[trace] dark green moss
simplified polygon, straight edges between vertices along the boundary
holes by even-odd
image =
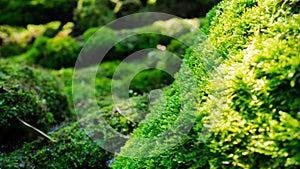
[[[100,0],[102,1],[96,0],[97,1],[91,0],[82,0],[77,2],[77,7],[74,11],[74,13],[73,20],[77,23],[80,30],[80,31],[84,31],[92,27],[101,26],[106,24],[114,20],[115,18],[115,14],[113,10],[110,6],[111,2],[108,0]]]
[[[129,134],[136,125],[135,123],[129,120],[122,115],[118,111],[126,112],[132,118],[136,119],[141,118],[141,113],[142,113],[148,110],[147,97],[135,97],[113,105],[111,104],[111,100],[108,100],[109,104],[104,103],[106,99],[99,100],[99,105],[102,116],[97,112],[85,112],[84,116],[76,122],[71,123],[61,124],[58,128],[48,135],[58,142],[54,143],[44,139],[39,139],[29,143],[27,143],[22,147],[10,153],[0,153],[0,167],[9,168],[39,168],[43,167],[56,168],[107,168],[111,162],[108,161],[113,159],[113,154],[103,149],[97,141],[103,139],[99,134],[105,134],[106,130],[102,128],[100,124],[103,119],[113,128],[117,131],[123,134]]]
[[[52,21],[61,21],[66,22],[72,20],[72,13],[73,9],[76,4],[77,0],[54,0],[50,2],[42,1],[37,1],[17,0],[19,1],[1,0],[0,5],[2,8],[0,15],[0,25],[16,25],[25,26],[28,24],[43,24]]]
[[[1,99],[0,103],[1,121],[0,123],[1,127],[1,149],[6,150],[10,150],[21,144],[25,141],[31,140],[36,137],[32,132],[28,132],[26,129],[22,128],[22,124],[15,118],[18,117],[43,131],[48,131],[53,124],[57,124],[67,119],[70,115],[68,104],[65,96],[60,92],[60,88],[58,87],[54,78],[44,73],[39,73],[38,70],[1,60],[0,70],[0,89]]]
[[[23,147],[11,153],[7,154],[0,154],[0,167],[11,168],[44,168],[42,167],[51,168],[107,168],[106,161],[112,158],[112,154],[109,153],[104,150],[98,145],[97,145],[86,135],[85,131],[81,128],[79,123],[74,123],[60,129],[54,133],[50,135],[50,136],[58,141],[57,143],[52,143],[45,140],[37,140],[33,142],[25,144]]]

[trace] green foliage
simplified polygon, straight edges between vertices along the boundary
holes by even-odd
[[[108,53],[107,59],[117,59],[121,60],[125,58],[134,52],[137,51],[144,49],[152,48],[156,48],[158,44],[161,44],[165,45],[169,43],[171,39],[170,37],[165,36],[158,34],[152,33],[138,34],[139,30],[135,30],[138,35],[131,36],[121,41],[117,44],[114,47],[112,52]]]
[[[114,11],[120,18],[120,16],[124,16],[139,12],[140,10],[141,12],[142,6],[143,5],[141,1],[142,0],[110,0],[115,3]]]
[[[72,14],[73,8],[76,4],[76,0],[54,0],[50,1],[40,0],[20,0],[16,1],[6,0],[1,0],[0,4],[1,8],[0,19],[0,26],[5,24],[10,25],[16,25],[25,26],[28,24],[43,24],[52,21],[61,21],[66,22],[72,20]]]
[[[20,28],[16,28],[8,26],[0,26],[0,39],[1,43],[0,50],[0,57],[8,57],[14,55],[19,54],[25,51],[27,47],[27,40],[30,40],[25,38],[24,37],[23,35],[22,38],[20,38],[20,34],[21,36],[23,31],[24,33],[24,29]],[[19,36],[15,36],[16,34],[19,35]],[[23,39],[21,40],[19,39]]]
[[[110,9],[110,1],[108,0],[78,0],[77,7],[74,12],[74,18],[73,16],[74,21],[78,24],[81,31],[83,31],[89,28],[104,25],[114,20],[115,19],[115,15],[112,9]]]
[[[177,39],[173,39],[167,46],[167,51],[171,51],[169,52],[175,53],[179,56],[183,58],[184,55],[187,48],[189,48],[189,46],[187,45],[199,43],[202,40],[201,37],[198,37],[199,32],[197,31],[193,32],[191,32],[184,34]]]
[[[43,73],[38,73],[38,71],[25,66],[17,65],[6,61],[0,60],[1,64],[0,69],[0,77],[1,81],[0,86],[0,91],[1,99],[0,104],[1,120],[0,124],[1,128],[1,150],[8,151],[14,149],[25,141],[31,140],[37,136],[31,132],[28,132],[18,121],[16,117],[18,117],[32,125],[43,131],[48,131],[51,125],[59,123],[67,119],[70,115],[68,104],[65,96],[61,94],[54,78]]]
[[[83,58],[84,59],[82,64],[86,65],[87,66],[91,64],[95,64],[93,58],[98,57],[97,53],[103,53],[111,47],[118,41],[118,36],[116,31],[112,29],[107,27],[103,27],[99,28],[100,27],[94,27],[96,28],[91,28],[85,31],[83,35],[85,44],[84,49],[87,54],[82,54]],[[109,56],[105,56],[104,61],[109,59],[106,58]],[[87,62],[91,60],[91,63]]]
[[[300,29],[299,0],[224,0],[207,14],[208,23],[201,29],[208,35],[208,39],[197,32],[187,33],[193,29],[182,21],[177,19],[156,22],[151,25],[130,30],[115,30],[104,27],[102,33],[95,34],[88,50],[98,50],[122,39],[107,55],[107,60],[121,60],[133,52],[146,48],[157,48],[161,50],[149,52],[145,57],[147,62],[139,65],[138,58],[131,63],[122,62],[124,69],[120,75],[114,76],[121,61],[104,62],[100,65],[76,70],[76,74],[82,81],[78,84],[72,84],[73,70],[69,68],[52,72],[63,81],[64,89],[71,103],[83,109],[77,113],[81,117],[79,121],[62,128],[50,135],[59,143],[49,143],[45,140],[34,141],[11,153],[1,153],[0,158],[0,168],[17,168],[21,167],[40,168],[46,165],[55,168],[106,168],[113,156],[98,146],[102,143],[99,137],[110,136],[108,130],[103,127],[102,119],[114,129],[124,135],[130,137],[118,154],[111,168],[271,168],[299,168],[300,162],[299,131],[300,127],[299,110],[300,80],[299,37]],[[1,99],[0,103],[1,121],[1,134],[6,137],[7,133],[19,133],[13,137],[23,142],[31,139],[25,129],[21,128],[15,116],[17,116],[39,128],[48,131],[50,126],[65,119],[67,115],[61,113],[65,110],[61,103],[66,103],[55,84],[55,80],[38,73],[34,70],[17,65],[13,67],[1,60],[0,78],[2,82],[0,88]],[[77,42],[70,38],[56,38],[41,37],[36,40],[32,49],[18,59],[30,62],[57,69],[73,65],[64,59],[72,59],[79,48]],[[181,54],[186,51],[180,71],[175,75],[175,82],[163,90],[164,98],[153,93],[137,96],[138,93],[144,93],[171,83],[173,79],[162,71],[150,69],[139,73],[132,80],[126,73],[133,73],[141,66],[154,65],[159,68],[176,67],[176,63],[160,58],[167,58],[162,46],[166,46],[167,50]],[[107,23],[105,19],[98,22],[89,12],[101,15],[96,8],[98,1],[79,1],[76,13],[81,30]],[[115,81],[121,86],[127,85],[130,79],[129,98],[112,104],[111,83]],[[170,36],[182,35],[179,39],[197,44],[189,48],[178,41],[159,34],[165,34]],[[185,2],[158,1],[152,5],[166,4],[171,10]],[[85,44],[98,28],[90,28],[83,34]],[[91,109],[91,99],[97,99],[99,111]],[[96,94],[89,95],[93,89],[83,85],[95,82]],[[95,81],[86,76],[98,69]],[[187,124],[194,124],[188,134],[182,132],[190,126]],[[206,1],[196,1],[190,4],[199,4],[208,5]],[[73,101],[72,88],[79,90]],[[106,10],[110,8],[107,0],[102,4]],[[184,10],[198,7],[186,5]],[[195,25],[202,26],[202,21],[197,20]],[[132,32],[140,35],[128,37]],[[10,145],[5,143],[4,149]],[[149,156],[148,158],[132,158]],[[156,33],[146,33],[150,30]],[[69,65],[59,65],[66,62]],[[127,10],[119,8],[121,12]],[[52,63],[51,58],[57,60]]]
[[[23,46],[14,44],[7,44],[2,46],[0,46],[0,57],[4,57],[3,58],[11,56],[20,54],[26,51],[27,48]]]
[[[245,49],[245,46],[251,42],[250,38],[257,34],[259,29],[264,28],[265,24],[268,22],[271,17],[270,14],[266,14],[263,18],[257,17],[258,13],[253,14],[252,19],[250,15],[253,9],[257,9],[257,1],[236,1],[238,2],[228,4],[228,6],[222,5],[218,5],[213,11],[211,15],[215,15],[214,19],[210,21],[211,26],[210,27],[210,39],[209,39],[216,48],[222,57],[232,56],[236,54],[240,51]],[[263,11],[261,9],[256,11]],[[225,4],[230,2],[224,2]]]

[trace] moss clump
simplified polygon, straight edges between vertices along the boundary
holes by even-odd
[[[51,143],[44,140],[37,140],[26,144],[21,148],[13,152],[8,154],[2,153],[0,156],[0,167],[11,168],[39,168],[47,166],[47,167],[62,168],[107,168],[106,161],[112,158],[112,154],[103,150],[100,146],[95,144],[87,135],[78,122],[76,122],[62,128],[50,135],[50,136],[58,141],[57,143]]]
[[[64,37],[57,37],[49,39],[44,37],[42,37],[36,40],[33,46],[33,48],[38,50],[41,53],[35,57],[34,58],[34,63],[39,64],[45,67],[57,69],[65,67],[70,67],[74,66],[76,60],[79,52],[80,51],[80,47],[77,41],[72,38],[68,36]]]
[[[129,134],[136,125],[135,123],[127,119],[117,111],[129,113],[131,118],[140,118],[141,113],[148,110],[146,97],[134,97],[129,100],[125,100],[114,105],[110,104],[106,105],[103,99],[99,101],[100,112],[85,112],[84,116],[76,122],[59,126],[59,129],[49,134],[49,135],[58,142],[56,144],[44,139],[39,139],[29,143],[27,143],[22,147],[10,153],[4,153],[0,154],[0,167],[11,168],[40,168],[44,166],[58,168],[107,168],[113,158],[113,154],[101,148],[101,143],[96,142],[104,138],[98,135],[105,134],[106,130],[101,127],[101,120],[105,120],[114,129],[123,134]],[[113,144],[113,141],[108,143]],[[101,112],[102,116],[98,113]]]
[[[61,37],[57,36],[53,38],[43,36],[38,38],[34,41],[32,48],[25,53],[14,57],[10,59],[13,61],[22,63],[23,62],[33,64],[37,64],[42,66],[46,68],[57,69],[63,68],[72,67],[74,66],[80,51],[80,47],[77,41],[71,37],[69,36]]]
[[[204,114],[197,113],[199,102],[208,92],[207,86],[208,80],[208,73],[205,66],[204,68],[206,58],[209,62],[215,58],[214,48],[206,46],[205,51],[207,52],[202,52],[204,48],[194,49],[189,49],[186,55],[186,57],[181,68],[175,77],[175,81],[170,88],[164,91],[165,99],[161,98],[152,105],[153,109],[132,133],[132,139],[129,139],[121,150],[120,154],[116,159],[111,168],[139,168],[143,167],[150,168],[155,168],[159,167],[164,168],[176,168],[201,167],[206,166],[209,156],[203,154],[209,152],[208,148],[201,145],[198,140],[196,127],[192,129],[186,137],[182,135],[182,130],[192,124],[195,120],[199,123]],[[150,142],[138,142],[139,138],[149,138]],[[202,159],[195,164],[195,159],[200,158]],[[171,137],[169,139],[166,133],[170,133]],[[176,144],[177,139],[180,139],[180,143]],[[146,157],[149,156],[148,158],[137,158],[140,157]]]
[[[212,42],[217,45],[230,60],[224,61],[224,85],[227,87],[223,94],[227,96],[227,102],[223,105],[228,109],[222,109],[220,116],[225,117],[220,119],[219,123],[213,126],[214,132],[213,139],[210,144],[211,151],[216,154],[220,153],[222,156],[216,160],[211,160],[211,163],[216,166],[237,166],[243,168],[298,168],[300,163],[299,145],[298,147],[299,139],[297,132],[299,128],[299,93],[297,88],[300,84],[299,76],[300,72],[299,48],[298,45],[300,42],[299,38],[300,26],[298,1],[237,1],[233,4],[226,1],[219,7],[223,9],[222,15],[213,19],[210,32]],[[228,25],[226,29],[231,31],[226,31],[222,33],[224,39],[218,39],[213,36],[221,34],[221,29],[224,29],[223,24],[227,22],[226,15],[234,17],[235,22]],[[236,43],[228,42],[225,43],[225,39],[230,40],[235,39]],[[236,9],[239,13],[239,15],[232,13],[231,9]]]
[[[252,0],[248,1],[242,0],[225,0],[213,10],[208,29],[208,41],[200,43],[192,50],[188,50],[184,64],[189,66],[193,71],[199,84],[197,93],[191,94],[200,99],[199,104],[195,105],[197,112],[196,123],[188,135],[179,144],[157,156],[145,159],[123,157],[129,152],[154,152],[166,144],[151,143],[136,145],[134,138],[140,138],[158,136],[179,117],[177,108],[167,114],[166,111],[154,112],[148,115],[145,120],[133,133],[131,138],[124,146],[112,167],[117,168],[244,168],[297,168],[300,164],[299,145],[299,92],[296,88],[300,85],[299,74],[299,30],[300,26],[299,11],[299,1],[280,0],[274,1]],[[204,144],[200,142],[206,137],[205,130],[211,133]],[[218,50],[219,56],[215,55],[210,43]],[[157,114],[158,119],[150,119],[151,115]],[[178,104],[172,96],[170,103]],[[179,72],[177,80],[184,77]]]
[[[45,73],[38,73],[38,70],[1,60],[0,61],[0,91],[1,99],[0,104],[1,120],[0,124],[1,128],[1,151],[9,151],[16,148],[24,142],[37,137],[35,135],[23,128],[21,123],[17,120],[16,116],[43,131],[47,131],[50,129],[51,125],[59,123],[67,119],[70,115],[69,109],[66,97],[62,94],[53,77],[45,75]]]
[[[57,32],[58,29],[61,23],[57,21],[55,21],[42,25],[32,25],[30,24],[26,26],[26,28],[21,27],[17,27],[6,25],[1,25],[0,28],[0,57],[6,58],[9,57],[21,54],[25,52],[32,47],[33,40],[43,35],[48,35],[50,31],[48,30],[52,30],[52,32]]]

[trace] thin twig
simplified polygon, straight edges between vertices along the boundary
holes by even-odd
[[[24,121],[18,117],[16,116],[17,119],[23,124],[33,130],[37,132],[44,137],[48,139],[52,142],[57,143],[57,141],[53,139],[49,136],[40,130],[36,128]]]

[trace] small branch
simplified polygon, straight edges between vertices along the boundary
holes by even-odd
[[[124,113],[118,108],[120,107],[115,106],[113,110],[118,112],[119,114],[124,115]]]
[[[33,130],[40,134],[42,136],[48,139],[52,142],[57,143],[57,141],[53,139],[49,136],[40,130],[27,123],[18,117],[16,116],[17,119],[23,124]]]

